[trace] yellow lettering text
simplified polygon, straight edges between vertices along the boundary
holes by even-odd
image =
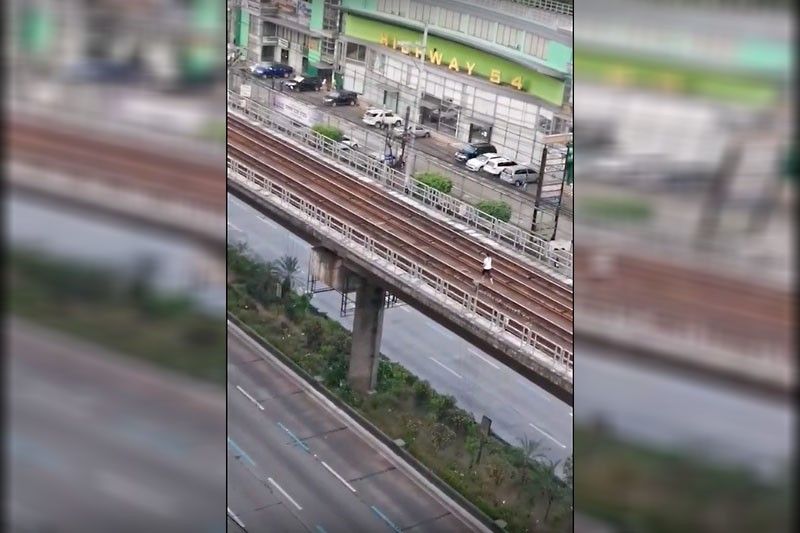
[[[397,49],[397,41],[396,37],[397,36],[393,37],[392,46],[393,49]]]
[[[522,90],[523,86],[523,81],[521,76],[517,76],[512,79],[511,84],[511,85],[519,90]]]
[[[386,34],[381,34],[379,40],[380,44],[387,46],[389,42],[388,37]]]
[[[449,69],[457,72],[459,71],[459,67],[457,58],[453,57],[450,62],[450,63],[448,67]]]
[[[442,56],[441,52],[435,51],[432,50],[429,54],[429,59],[431,63],[435,63],[437,65],[441,65]]]
[[[466,62],[467,72],[470,75],[472,75],[472,72],[475,66],[475,63]]]
[[[409,48],[406,45],[402,44],[400,49],[401,53],[406,54],[410,53],[409,52]]]
[[[416,49],[415,47],[415,58],[417,59],[421,59],[424,57],[421,49],[417,47]]]
[[[499,84],[501,80],[500,75],[501,77],[501,71],[497,69],[493,69],[490,71],[490,75],[489,79],[491,83]]]

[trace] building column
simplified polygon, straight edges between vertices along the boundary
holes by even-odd
[[[353,390],[364,394],[376,388],[377,380],[386,292],[383,288],[363,280],[356,291],[356,306],[354,320],[351,351],[348,374],[348,380]]]

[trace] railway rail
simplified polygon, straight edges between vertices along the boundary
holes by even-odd
[[[49,124],[45,127],[12,119],[6,134],[6,141],[12,159],[54,171],[63,171],[108,184],[209,209],[220,213],[225,211],[225,187],[222,177],[223,170],[222,165],[193,161],[183,157],[157,151],[150,147],[139,146],[122,137],[112,138],[85,130],[66,129]]]
[[[563,349],[572,350],[572,292],[570,288],[500,251],[483,246],[378,189],[365,184],[357,178],[321,162],[295,146],[270,135],[239,118],[229,115],[229,158],[239,161],[267,175],[355,227],[392,246],[397,251],[467,292],[476,292],[475,278],[479,275],[482,254],[487,251],[493,254],[495,284],[480,286],[481,298],[507,315],[533,327],[541,336]]]
[[[791,294],[787,291],[760,285],[753,280],[741,279],[667,263],[661,260],[602,252],[610,258],[610,262],[598,276],[589,262],[592,251],[577,254],[576,271],[580,277],[578,296],[579,308],[604,313],[621,313],[639,317],[640,321],[649,323],[657,329],[683,334],[690,332],[718,346],[757,357],[765,353],[789,357],[793,343],[794,319]]]

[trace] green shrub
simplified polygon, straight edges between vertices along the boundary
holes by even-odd
[[[510,222],[512,211],[510,206],[506,202],[495,200],[483,200],[474,205],[481,212],[494,217],[504,222]]]
[[[418,380],[413,386],[413,390],[415,399],[418,406],[425,405],[430,399],[433,393],[432,389],[428,382],[423,380]]]
[[[338,128],[325,124],[319,123],[321,124],[315,124],[311,129],[316,132],[325,137],[337,142],[341,140],[344,136],[342,131]]]
[[[448,194],[452,191],[453,184],[451,180],[435,172],[423,172],[415,176],[415,179],[421,183],[446,194]]]

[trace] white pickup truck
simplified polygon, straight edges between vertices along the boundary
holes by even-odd
[[[398,126],[403,124],[403,119],[392,111],[380,109],[368,109],[365,113],[362,119],[362,122],[368,125],[382,128]]]

